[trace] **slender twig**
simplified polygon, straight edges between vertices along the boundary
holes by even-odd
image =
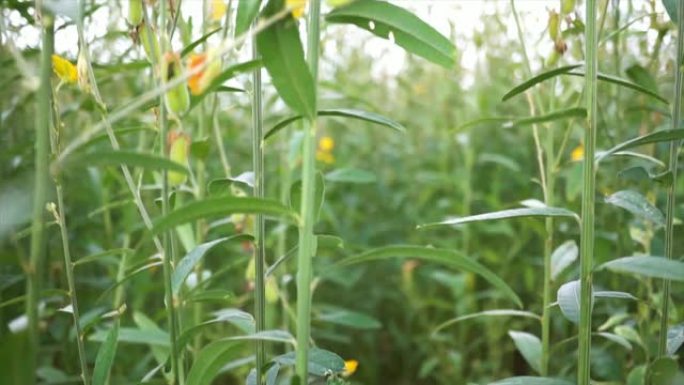
[[[28,362],[26,366],[27,372],[26,380],[31,384],[35,383],[38,351],[40,338],[38,306],[42,268],[45,257],[45,244],[44,239],[45,221],[44,214],[48,185],[48,166],[51,84],[52,63],[51,59],[54,41],[54,17],[47,12],[42,14],[42,52],[40,66],[40,84],[36,99],[35,142],[35,181],[33,201],[30,253],[29,260],[25,267],[27,278],[26,312],[28,319],[28,349],[26,356]]]
[[[678,159],[681,144],[679,140],[670,142],[669,170],[672,174],[672,181],[667,190],[666,222],[665,233],[665,256],[669,259],[673,259],[674,249],[674,221],[677,179]],[[678,4],[678,23],[677,50],[675,74],[674,99],[671,124],[673,129],[679,128],[681,112],[682,86],[682,57],[684,54],[684,5],[681,1],[676,3]],[[658,356],[666,355],[669,311],[670,281],[664,279],[661,313],[661,318],[659,339]]]
[[[302,189],[300,213],[302,219],[299,231],[299,238],[297,282],[297,315],[296,336],[297,340],[296,363],[296,372],[301,384],[307,383],[308,373],[308,357],[310,333],[312,263],[314,240],[313,229],[315,218],[314,196],[315,190],[315,156],[317,123],[315,113],[317,109],[316,84],[318,75],[320,0],[310,0],[308,10],[307,61],[314,83],[314,116],[304,122],[304,128],[302,156]]]
[[[258,198],[264,198],[264,186],[265,180],[264,171],[262,101],[261,68],[253,70],[252,99],[252,160],[254,175],[254,196]],[[255,214],[254,230],[255,284],[255,309],[256,331],[261,331],[265,329],[265,251],[264,247],[265,219],[263,214]],[[262,385],[261,375],[265,359],[265,355],[263,341],[256,340],[256,347],[257,385]],[[252,41],[252,59],[259,59],[256,36]]]
[[[594,160],[596,143],[597,82],[597,62],[596,0],[586,0],[585,57],[586,68],[585,83],[585,91],[587,115],[587,126],[584,133],[583,185],[581,214],[582,218],[580,254],[580,306],[578,368],[578,385],[590,385],[591,318],[592,312],[592,278],[594,243],[595,176],[595,164]]]

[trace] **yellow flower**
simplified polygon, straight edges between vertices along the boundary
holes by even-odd
[[[296,19],[298,19],[303,15],[307,1],[308,0],[286,0],[286,6],[291,10],[292,16]]]
[[[53,71],[63,82],[68,83],[75,83],[78,79],[78,72],[76,66],[69,61],[59,56],[60,55],[53,54],[52,57]]]
[[[214,21],[221,21],[223,17],[224,17],[227,10],[227,6],[223,0],[212,0],[211,5],[211,20]]]
[[[208,53],[191,54],[187,66],[189,71],[193,71],[197,67],[203,66],[206,61],[212,62],[209,65],[199,72],[192,74],[188,80],[188,85],[193,95],[198,95],[204,93],[221,70],[221,64],[220,60],[213,60],[215,55],[211,49]]]
[[[342,374],[345,377],[352,376],[350,375],[354,374],[357,369],[359,364],[357,360],[345,360],[345,366],[344,370]]]
[[[584,148],[582,144],[578,146],[572,151],[571,156],[571,160],[574,161],[582,161],[584,157]]]
[[[335,145],[334,141],[335,140],[328,136],[323,136],[319,141],[319,150],[328,152],[332,151]]]

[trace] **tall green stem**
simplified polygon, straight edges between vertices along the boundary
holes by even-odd
[[[667,196],[665,240],[665,256],[669,259],[673,259],[674,245],[674,233],[673,228],[676,194],[678,160],[680,141],[674,141],[670,143],[669,165],[669,169],[672,174],[672,184],[668,187]],[[675,71],[675,75],[674,98],[672,116],[672,128],[677,130],[680,126],[682,86],[682,57],[684,54],[684,5],[681,1],[676,3],[678,4],[678,22],[677,51]],[[661,314],[661,320],[658,351],[658,357],[666,354],[669,311],[670,280],[663,280],[663,290]]]
[[[585,91],[587,115],[587,125],[584,135],[585,152],[583,162],[582,220],[580,254],[580,311],[579,334],[578,385],[590,385],[591,318],[592,314],[592,278],[594,243],[595,175],[595,161],[597,97],[597,65],[596,0],[586,0],[585,57]]]
[[[317,109],[317,97],[314,96],[314,116],[306,120],[304,124],[302,179],[302,190],[300,210],[301,222],[299,232],[299,237],[297,285],[297,332],[296,373],[302,385],[307,383],[308,373],[308,356],[310,335],[312,262],[314,239],[313,229],[315,218],[314,198],[315,188],[315,157],[317,124],[315,113]],[[314,83],[314,90],[318,89],[316,85],[318,75],[320,0],[310,0],[308,14],[308,28],[307,61]]]
[[[37,105],[35,128],[35,179],[33,203],[30,252],[29,262],[25,267],[27,278],[26,312],[28,319],[28,326],[27,375],[25,379],[31,384],[35,383],[39,342],[39,320],[38,307],[40,288],[40,282],[42,278],[42,267],[45,257],[44,231],[45,227],[44,214],[48,185],[48,166],[49,136],[52,63],[51,58],[54,42],[54,20],[52,15],[46,12],[42,16],[42,52],[40,66],[40,86],[36,97]]]
[[[253,70],[252,83],[252,159],[254,175],[254,196],[258,198],[264,198],[264,185],[265,181],[264,172],[262,100],[261,68]],[[256,214],[254,231],[255,241],[254,255],[255,259],[255,310],[256,332],[265,330],[265,285],[264,281],[265,271],[265,252],[264,245],[265,219],[263,214]],[[255,340],[256,349],[257,385],[262,385],[262,372],[265,361],[264,345],[262,340]],[[256,35],[252,40],[252,59],[259,59]]]

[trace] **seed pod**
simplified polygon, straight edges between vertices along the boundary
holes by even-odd
[[[278,285],[275,276],[270,276],[266,279],[265,286],[265,299],[268,304],[276,304],[279,298],[279,294]]]
[[[558,62],[560,58],[560,55],[554,48],[549,55],[546,60],[546,67],[554,67]]]
[[[170,131],[167,136],[167,143],[169,150],[169,159],[185,166],[188,164],[189,150],[191,142],[190,137],[185,133],[178,131]],[[186,182],[187,176],[186,174],[173,171],[169,171],[167,175],[169,186],[176,187]]]
[[[159,42],[154,31],[150,28],[144,23],[138,24],[138,38],[144,49],[147,58],[150,63],[158,63],[161,56],[161,52]]]
[[[168,91],[165,96],[166,105],[169,110],[175,114],[181,114],[186,111],[189,107],[190,102],[188,90],[185,84],[181,83]],[[182,74],[182,67],[178,53],[168,52],[164,55],[164,60],[162,64],[161,74],[167,83],[169,82]]]
[[[569,14],[573,12],[575,8],[575,5],[576,1],[574,0],[561,0],[561,12],[564,14]]]
[[[549,14],[548,27],[550,39],[555,42],[558,39],[559,33],[560,18],[558,13],[552,10]]]
[[[143,17],[143,7],[142,0],[129,0],[129,5],[127,21],[132,26],[137,26],[142,23]]]
[[[82,48],[79,53],[77,61],[78,84],[82,92],[86,93],[90,93],[91,87],[89,79],[87,59],[86,58],[85,53]]]

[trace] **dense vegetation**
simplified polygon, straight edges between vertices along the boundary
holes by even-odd
[[[680,117],[684,47],[684,5],[677,1],[602,0],[529,2],[388,2],[377,0],[68,0],[16,1],[1,1],[0,144],[0,384],[321,384],[672,385],[684,383],[680,350],[684,340],[682,235],[682,178],[677,176],[683,130]],[[477,29],[464,31],[458,16],[475,15],[471,7],[491,10],[478,16]],[[532,28],[542,18],[544,31]]]

